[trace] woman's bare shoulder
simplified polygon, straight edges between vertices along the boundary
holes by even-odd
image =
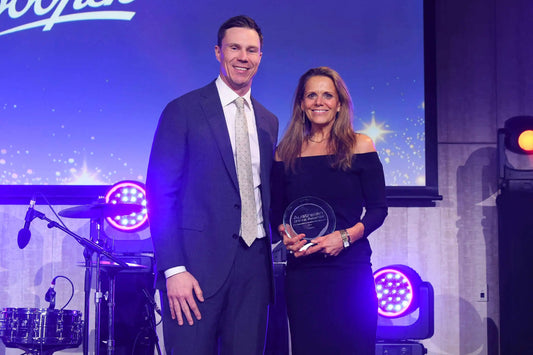
[[[356,143],[353,149],[354,154],[360,154],[365,153],[374,152],[376,151],[374,143],[370,137],[364,134],[360,133],[356,133]]]

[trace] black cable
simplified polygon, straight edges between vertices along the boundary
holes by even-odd
[[[62,275],[58,275],[53,278],[51,285],[55,285],[55,281],[59,278],[63,278],[67,280],[70,283],[71,287],[71,293],[70,297],[66,303],[60,310],[64,310],[71,301],[73,297],[75,292],[73,282],[67,277]],[[48,291],[46,296],[44,297],[46,298],[48,302],[52,302],[53,302],[55,306],[55,291],[53,291],[52,286]]]
[[[161,355],[161,350],[159,344],[159,340],[156,329],[157,325],[161,324],[162,317],[159,322],[155,323],[155,313],[161,315],[161,312],[157,304],[153,298],[144,287],[142,290],[146,298],[146,302],[144,304],[144,309],[145,319],[144,326],[140,329],[135,338],[133,344],[132,351],[132,355],[134,354],[139,340],[143,335],[147,337],[149,344],[154,346],[156,350],[158,355]]]

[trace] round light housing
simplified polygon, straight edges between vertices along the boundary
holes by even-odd
[[[518,140],[518,144],[520,148],[529,153],[533,153],[533,130],[525,130],[519,135]]]
[[[507,149],[515,153],[528,155],[533,154],[533,116],[515,116],[506,120],[504,126],[505,135],[504,142]]]
[[[141,206],[140,212],[135,212],[128,215],[116,216],[111,216],[106,218],[107,222],[112,226],[120,231],[133,232],[146,228],[148,222],[146,192],[144,184],[134,181],[123,181],[117,183],[110,188],[105,197],[105,202],[111,204],[133,204]]]
[[[417,294],[418,286],[421,282],[420,276],[412,269],[404,265],[392,265],[377,270],[374,274],[374,278],[378,302],[378,313],[384,317],[393,318],[399,317],[407,314],[413,311],[418,307],[417,302],[418,295]]]

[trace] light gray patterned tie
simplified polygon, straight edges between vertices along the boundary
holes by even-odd
[[[236,127],[235,134],[236,163],[241,202],[241,236],[249,247],[257,236],[257,212],[254,191],[250,146],[247,122],[244,110],[244,104],[245,100],[242,96],[235,100],[237,111],[235,123]]]

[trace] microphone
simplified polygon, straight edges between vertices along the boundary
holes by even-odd
[[[55,307],[56,293],[54,289],[55,285],[56,277],[54,277],[50,285],[50,286],[45,295],[45,301],[49,302],[50,304],[48,308],[49,310],[53,310]]]
[[[155,311],[160,316],[162,316],[161,311],[159,307],[152,296],[149,294],[147,290],[143,288],[142,290],[149,303]]]
[[[20,249],[24,249],[29,243],[31,237],[31,233],[29,229],[31,223],[34,218],[34,208],[36,201],[35,197],[32,197],[30,204],[25,216],[25,221],[24,226],[18,233],[18,237],[17,241]]]

